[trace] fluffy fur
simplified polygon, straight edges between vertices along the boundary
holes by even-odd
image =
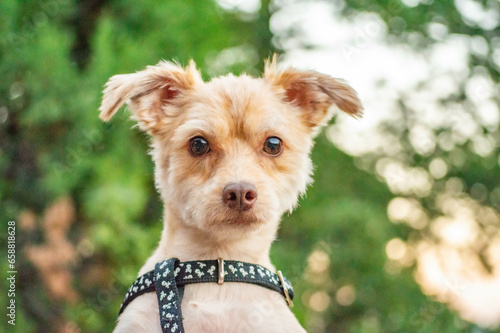
[[[362,106],[354,90],[343,81],[312,71],[300,71],[290,68],[277,72],[275,59],[267,64],[263,78],[227,75],[204,83],[193,62],[186,68],[163,61],[140,72],[112,77],[105,88],[100,117],[107,122],[124,103],[128,104],[140,128],[152,137],[152,156],[155,163],[155,182],[164,203],[164,226],[159,246],[141,269],[139,275],[153,269],[156,262],[173,257],[184,261],[222,258],[256,263],[275,271],[269,259],[270,246],[275,238],[281,216],[286,211],[292,211],[311,180],[312,164],[309,155],[317,129],[326,124],[332,115],[332,105],[354,116],[361,116]],[[254,285],[239,283],[211,284],[186,285],[182,306],[185,332],[305,332],[278,293]],[[161,332],[156,294],[150,293],[135,299],[119,318],[114,332]],[[253,183],[259,194],[253,207],[246,211],[231,210],[222,199],[222,191],[227,184],[240,182]],[[202,156],[194,156],[189,149],[189,141],[196,136],[202,136],[210,143],[211,152]],[[270,156],[262,150],[266,139],[273,136],[282,139],[284,149],[279,156]]]

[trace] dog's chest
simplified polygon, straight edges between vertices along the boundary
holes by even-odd
[[[182,304],[183,322],[186,332],[229,332],[233,333],[242,332],[305,332],[287,306],[281,295],[258,286],[240,283],[226,283],[222,286],[205,284],[187,286]]]

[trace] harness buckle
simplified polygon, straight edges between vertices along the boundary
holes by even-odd
[[[224,283],[224,275],[225,277],[224,270],[224,260],[221,258],[219,258],[217,259],[218,263],[218,284],[221,285]]]
[[[286,286],[283,276],[282,272],[279,270],[278,269],[277,274],[280,280],[285,297],[285,299],[287,303],[290,308],[293,308],[294,305],[292,300],[289,295],[288,289]]]

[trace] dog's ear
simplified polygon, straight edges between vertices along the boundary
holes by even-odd
[[[276,56],[272,60],[266,63],[264,78],[275,86],[283,89],[285,101],[300,108],[303,114],[303,118],[305,122],[309,127],[314,128],[325,125],[329,121],[332,116],[331,107],[334,105],[341,110],[354,117],[361,117],[363,108],[355,90],[344,81],[313,71],[301,71],[293,68],[289,68],[276,72]]]
[[[185,69],[168,61],[163,61],[155,66],[148,66],[145,70],[132,74],[116,75],[110,78],[105,87],[104,94],[100,110],[100,118],[105,121],[108,121],[124,103],[128,104],[133,113],[133,118],[137,120],[140,128],[152,135],[161,133],[162,123],[166,116],[164,107],[169,104],[173,104],[176,98],[192,89],[198,84],[203,82],[200,74],[197,70],[193,61]]]

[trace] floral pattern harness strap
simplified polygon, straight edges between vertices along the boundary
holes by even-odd
[[[181,262],[176,258],[171,258],[157,263],[154,270],[148,272],[138,278],[129,289],[121,306],[120,315],[131,301],[145,293],[156,291],[159,307],[160,322],[163,332],[184,333],[182,321],[181,304],[183,292],[183,287],[188,284],[197,283],[207,283],[212,282],[220,285],[226,282],[238,282],[255,284],[280,293],[285,299],[289,306],[293,306],[292,300],[294,295],[292,285],[279,271],[275,274],[268,269],[260,265],[237,261],[220,259],[214,260],[192,261]]]

